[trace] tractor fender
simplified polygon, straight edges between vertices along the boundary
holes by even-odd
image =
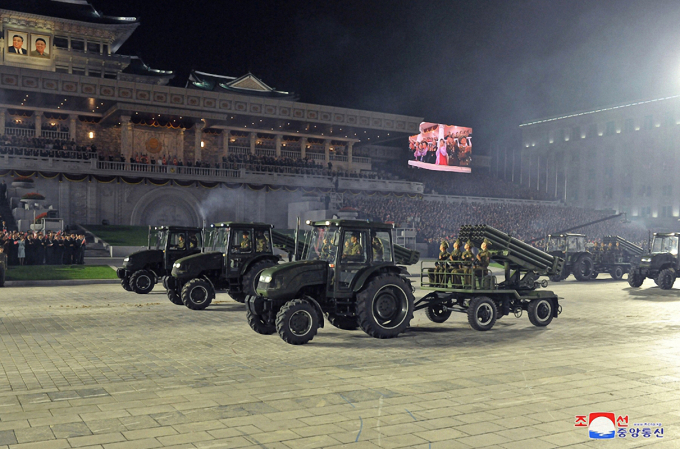
[[[240,271],[240,275],[244,275],[249,268],[254,264],[261,261],[270,261],[274,263],[274,264],[278,264],[280,259],[276,256],[271,254],[262,254],[264,255],[257,256],[250,259],[241,267]]]
[[[361,290],[367,281],[372,277],[378,273],[387,272],[402,276],[404,275],[402,268],[389,263],[384,263],[370,266],[360,270],[354,278],[352,289],[353,292],[357,292]]]
[[[322,328],[324,327],[324,316],[323,311],[320,305],[315,299],[308,295],[303,295],[303,299],[308,301],[313,305],[317,312],[318,316],[319,323],[319,327]]]

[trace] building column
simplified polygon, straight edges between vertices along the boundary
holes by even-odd
[[[202,150],[201,145],[203,130],[205,126],[205,122],[201,121],[201,122],[194,124],[194,162],[199,161],[197,160],[202,160]]]
[[[306,156],[307,138],[303,137],[301,139],[300,137],[301,159],[305,160]]]
[[[0,109],[0,135],[5,135],[6,131],[6,122],[5,124],[6,116],[6,110],[4,109]]]
[[[281,150],[282,136],[279,134],[277,134],[275,138],[275,145],[276,153],[276,157],[279,158],[281,157]]]
[[[37,137],[41,137],[42,135],[42,112],[40,111],[36,111],[34,112],[35,122],[35,136]]]
[[[353,142],[347,142],[347,159],[348,169],[352,171],[353,159],[352,151],[353,149]]]
[[[222,149],[222,153],[223,157],[228,157],[229,153],[229,149],[230,131],[228,130],[223,130],[222,137],[223,144]]]
[[[324,147],[325,159],[326,165],[329,161],[330,163],[330,143],[331,143],[330,139],[328,139],[324,141]]]
[[[251,155],[255,155],[256,153],[256,145],[257,133],[251,132],[250,135],[250,153]]]
[[[69,140],[71,141],[75,141],[76,139],[77,119],[77,115],[73,114],[69,115]],[[127,120],[125,121],[130,121],[130,116],[127,116]],[[121,121],[121,124],[125,122]],[[120,119],[123,120],[123,117]]]
[[[179,147],[177,152],[177,156],[179,160],[180,160],[185,164],[186,164],[184,150],[185,133],[186,129],[181,127],[180,132],[180,136]]]
[[[132,127],[132,123],[130,122],[131,116],[127,115],[123,115],[120,117],[121,121],[121,156],[125,157],[125,162],[129,162],[129,158],[131,157],[131,143]],[[70,131],[75,128],[75,126],[70,127]],[[72,123],[73,125],[73,118]]]

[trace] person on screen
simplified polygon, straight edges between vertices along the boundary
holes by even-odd
[[[30,55],[34,57],[49,58],[49,54],[45,52],[47,46],[46,41],[42,38],[38,38],[35,42],[35,46],[36,50],[32,51]]]
[[[440,138],[439,143],[437,150],[437,155],[436,164],[439,165],[448,165],[448,158],[446,144],[444,140],[445,139],[441,139]]]
[[[26,49],[22,49],[24,40],[22,36],[18,35],[14,35],[13,38],[13,45],[8,48],[8,52],[17,54],[26,55],[27,53]]]

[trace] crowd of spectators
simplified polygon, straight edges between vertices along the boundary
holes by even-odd
[[[75,159],[85,160],[97,157],[98,152],[95,145],[85,146],[80,146],[72,141],[45,138],[43,137],[32,137],[9,135],[3,135],[0,139],[0,155],[11,155],[52,158]]]
[[[392,222],[401,227],[414,228],[417,233],[419,243],[428,243],[435,251],[441,240],[454,241],[461,225],[472,224],[486,224],[521,240],[527,241],[609,216],[610,212],[554,205],[524,205],[500,203],[479,203],[475,202],[449,203],[413,198],[381,197],[382,198],[352,197],[345,196],[345,205],[358,209],[362,217],[377,221]],[[616,218],[573,231],[587,235],[592,242],[606,235],[618,235],[632,242],[639,244],[646,243],[648,236],[648,230],[635,224],[622,222],[621,218]],[[535,246],[544,248],[544,242],[536,241]]]
[[[74,234],[55,232],[42,233],[10,231],[3,229],[0,239],[0,252],[7,254],[9,265],[63,265],[84,264],[84,255],[86,247],[85,235],[81,234]]]
[[[476,170],[474,174],[465,173],[443,172],[422,169],[410,166],[405,161],[386,163],[383,169],[402,179],[424,183],[425,193],[433,193],[443,195],[453,195],[521,199],[544,200],[555,200],[554,196],[548,192],[528,188]]]

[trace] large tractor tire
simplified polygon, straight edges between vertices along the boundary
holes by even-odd
[[[620,266],[615,266],[610,272],[611,278],[614,280],[620,280],[623,278],[624,272],[623,268]]]
[[[495,323],[497,318],[497,308],[495,303],[490,298],[483,296],[479,296],[471,299],[468,309],[468,322],[473,329],[480,331],[486,331],[491,329]]]
[[[676,272],[672,268],[668,268],[663,270],[659,273],[658,280],[658,284],[661,289],[666,290],[670,290],[673,286],[676,279]]]
[[[329,312],[328,317],[328,322],[333,326],[339,329],[344,330],[356,330],[360,328],[357,317],[340,316]]]
[[[550,299],[542,298],[540,299],[535,299],[530,302],[527,309],[530,322],[535,326],[542,327],[547,326],[553,320],[553,303]]]
[[[237,302],[244,303],[247,296],[252,295],[257,295],[256,290],[261,272],[267,268],[277,265],[272,261],[261,261],[252,265],[244,275],[242,279],[242,291],[239,293],[230,293],[230,296]]]
[[[130,276],[129,284],[132,290],[133,291],[138,294],[146,294],[152,291],[154,287],[155,283],[155,276],[151,271],[147,270],[138,270]]]
[[[172,289],[168,289],[166,292],[167,296],[170,301],[171,302],[176,305],[184,305],[184,304],[180,296],[176,291]]]
[[[635,288],[639,288],[643,283],[645,279],[645,278],[639,271],[634,268],[632,268],[629,273],[627,279],[630,286],[631,287]]]
[[[369,335],[376,338],[394,338],[406,329],[409,325],[414,313],[414,297],[408,285],[401,277],[390,273],[377,276],[369,281],[357,295],[357,314],[361,328]]]
[[[317,332],[319,324],[319,320],[316,309],[308,301],[301,299],[293,299],[284,304],[277,314],[276,321],[276,329],[282,339],[290,344],[297,345],[301,345],[311,341]]]
[[[121,280],[121,285],[124,290],[129,291],[133,291],[130,285],[130,278],[128,277],[125,278]]]
[[[559,282],[564,279],[563,278],[561,274],[557,275],[555,275],[549,276],[550,281],[553,282]]]
[[[573,269],[573,273],[576,279],[581,282],[590,280],[593,272],[594,265],[592,259],[589,255],[585,254],[578,258],[578,260]]]
[[[206,280],[201,278],[197,278],[191,280],[184,285],[181,292],[181,298],[185,306],[193,310],[202,310],[208,307],[215,297],[215,292],[211,284]]]
[[[444,304],[436,304],[434,305],[429,305],[425,310],[426,315],[429,320],[435,323],[443,323],[448,320],[451,315],[451,311],[446,308],[448,307]]]
[[[275,324],[270,324],[265,322],[262,316],[254,313],[248,308],[246,311],[246,316],[249,326],[256,332],[263,335],[269,335],[274,334],[277,330]]]

